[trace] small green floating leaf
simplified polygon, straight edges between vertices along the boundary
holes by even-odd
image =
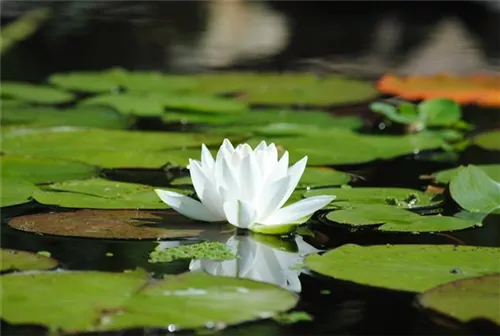
[[[161,201],[154,191],[153,187],[132,183],[112,181],[99,178],[85,180],[71,180],[52,184],[34,192],[33,197],[36,201],[42,204],[53,205],[70,208],[114,209],[165,209],[169,207]],[[175,191],[183,193],[183,191],[177,190]]]
[[[57,104],[70,102],[75,98],[73,94],[53,88],[48,86],[17,82],[1,82],[1,95],[7,97],[32,103],[47,104]]]
[[[342,185],[346,184],[350,181],[351,177],[349,174],[342,172],[329,168],[322,168],[310,167],[306,168],[299,182],[299,187],[331,186],[336,185]]]
[[[467,246],[439,245],[377,245],[364,247],[352,244],[347,244],[321,255],[317,254],[311,254],[306,257],[306,266],[318,273],[341,280],[355,282],[359,284],[396,290],[415,292],[420,292],[428,290],[436,286],[455,280],[487,274],[498,273],[500,269],[498,261],[500,257],[500,249],[496,248]]]
[[[126,94],[105,94],[99,95],[85,99],[79,102],[79,106],[109,106],[126,115],[128,114],[138,116],[161,116],[164,112],[165,109],[160,96],[152,94],[139,94],[130,93]]]
[[[478,135],[474,138],[474,144],[475,144],[480,147],[487,150],[492,150],[500,151],[500,131],[498,130],[494,130],[490,131],[484,132]]]
[[[439,196],[428,194],[418,190],[403,188],[324,188],[307,191],[303,196],[308,197],[323,195],[336,195],[334,202],[330,203],[329,207],[360,205],[389,205],[401,208],[417,208],[437,205],[443,201]]]
[[[15,205],[22,204],[29,202],[33,193],[38,189],[34,184],[19,178],[10,176],[2,176],[1,183],[1,189],[0,206],[3,207]]]
[[[495,181],[491,178],[481,169],[473,165],[468,165],[470,166],[460,168],[455,176],[451,180],[449,188],[452,198],[464,209],[473,212],[489,213],[500,208],[500,183]]]
[[[493,274],[470,278],[462,279],[447,283],[431,289],[419,295],[418,300],[419,304],[422,308],[431,310],[451,317],[465,323],[475,319],[488,319],[500,326],[500,274]]]
[[[167,248],[162,248],[160,244],[154,251],[150,253],[150,258],[149,262],[154,263],[164,263],[174,261],[180,259],[200,259],[216,261],[220,261],[229,260],[237,258],[228,248],[227,245],[219,242],[203,242],[196,244],[184,245]]]
[[[477,223],[474,221],[453,217],[437,215],[435,216],[422,216],[406,210],[384,205],[360,205],[349,209],[332,211],[326,215],[327,219],[334,222],[351,226],[370,226],[377,225],[376,230],[380,231],[403,232],[436,232],[461,230],[467,228],[472,227]]]
[[[197,328],[204,328],[211,325],[221,327],[274,316],[293,308],[298,300],[297,295],[273,285],[248,280],[225,277],[210,276],[199,272],[166,277],[165,280],[153,281],[143,272],[117,273],[95,272],[58,272],[60,273],[18,274],[11,274],[2,277],[2,305],[1,318],[10,324],[34,324],[43,325],[52,330],[59,330],[63,332],[93,332],[145,327],[164,328],[173,331]],[[71,301],[71,309],[60,309],[66,305]],[[235,302],[245,308],[235,310]],[[185,307],[190,307],[188,314]]]
[[[65,126],[88,127],[115,129],[125,129],[132,125],[134,121],[132,117],[123,115],[107,107],[89,106],[65,109],[58,109],[47,107],[26,107],[17,106],[2,109],[1,121],[3,125],[16,126],[42,127]]]
[[[22,179],[34,183],[43,183],[58,182],[66,180],[81,179],[89,178],[97,175],[99,171],[96,167],[86,164],[80,162],[28,157],[4,155],[0,157],[0,167],[2,179],[9,177]]]
[[[203,225],[173,212],[128,210],[76,210],[78,211],[55,213],[44,213],[14,217],[7,222],[9,226],[22,231],[62,236],[113,239],[164,239],[197,237],[209,230],[220,230],[219,225]]]
[[[417,112],[415,108],[411,109],[408,105],[403,105],[405,106],[403,111],[398,111],[398,107],[387,103],[375,102],[370,105],[370,109],[374,112],[381,114],[388,118],[389,120],[394,121],[401,124],[410,124],[414,123],[418,121],[418,116]],[[401,104],[400,107],[401,110]]]
[[[461,109],[460,105],[453,100],[447,99],[431,99],[423,102],[418,105],[418,111],[419,117],[425,125],[432,126],[450,126],[454,124],[460,120],[461,116]]]
[[[58,261],[54,259],[50,258],[50,254],[46,256],[39,253],[33,253],[25,251],[8,249],[0,249],[0,272],[15,271],[40,270],[46,270],[54,268],[58,265]]]
[[[283,325],[288,325],[301,322],[310,321],[314,320],[313,316],[304,311],[295,311],[291,312],[280,314],[274,318],[275,321]]]
[[[458,173],[461,167],[454,168],[440,171],[439,171],[432,174],[433,177],[437,182],[445,184],[449,183]],[[483,171],[492,179],[497,182],[500,182],[500,164],[487,164],[483,165],[474,165]]]

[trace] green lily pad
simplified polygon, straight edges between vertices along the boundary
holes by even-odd
[[[27,155],[37,157],[47,157],[79,161],[108,168],[128,167],[149,168],[157,168],[170,161],[168,156],[173,156],[175,161],[175,153],[168,153],[168,150],[195,147],[199,149],[203,142],[208,146],[214,145],[219,146],[222,141],[221,136],[213,134],[169,132],[149,132],[93,129],[83,129],[67,127],[44,129],[4,129],[2,133],[2,149],[5,154]]]
[[[162,116],[167,108],[171,109],[192,111],[200,113],[237,113],[246,111],[248,107],[245,103],[231,99],[207,96],[183,95],[168,95],[156,93],[148,93],[142,94],[135,92],[124,94],[116,94],[100,95],[86,99],[80,102],[80,105],[99,105],[110,106],[124,114],[131,114],[141,116]]]
[[[197,76],[198,84],[195,92],[215,93],[240,93],[245,94],[240,98],[247,102],[255,104],[276,105],[302,104],[315,105],[349,104],[366,101],[375,98],[378,94],[377,90],[371,83],[347,79],[339,76],[328,76],[321,78],[309,73],[290,73],[286,74],[264,73],[220,73],[201,75]]]
[[[8,249],[0,249],[0,272],[13,271],[40,270],[46,270],[54,268],[58,265],[58,261],[52,258],[38,254],[25,251]]]
[[[461,118],[461,109],[460,105],[453,100],[449,99],[439,99],[432,99],[424,101],[419,104],[417,108],[419,113],[419,117],[425,125],[432,126],[450,126],[458,122]]]
[[[418,300],[421,307],[446,315],[463,322],[468,322],[474,319],[488,319],[500,326],[500,274],[493,274],[457,280],[431,289],[419,295]]]
[[[401,104],[397,107],[391,104],[380,102],[375,102],[370,104],[370,108],[373,112],[381,114],[388,118],[390,120],[402,124],[412,124],[418,122],[418,113],[414,105],[406,102]]]
[[[439,171],[432,174],[434,180],[440,183],[445,184],[449,183],[458,173],[461,167],[454,168],[440,171]],[[500,164],[487,164],[483,165],[474,165],[483,171],[492,179],[497,182],[500,182]]]
[[[65,181],[49,185],[42,189],[38,190],[33,193],[33,197],[38,203],[49,205],[56,205],[61,207],[74,208],[111,209],[165,209],[169,207],[161,201],[154,191],[152,187],[139,184],[113,181],[97,178],[85,180],[77,180]],[[184,192],[180,190],[174,190],[177,192]]]
[[[423,216],[406,210],[384,205],[360,205],[353,208],[333,211],[327,214],[326,218],[331,221],[338,223],[356,227],[365,226],[376,226],[376,230],[380,231],[403,232],[429,232],[452,231],[465,229],[476,225],[475,221],[453,217],[437,215],[433,216]]]
[[[8,225],[21,231],[62,236],[113,239],[170,239],[198,237],[208,230],[221,230],[219,225],[208,225],[191,220],[173,211],[150,211],[128,210],[79,210],[71,212],[46,213],[18,216],[9,220]]]
[[[273,142],[282,150],[289,150],[291,160],[296,161],[307,155],[309,158],[308,163],[311,165],[325,165],[356,164],[363,163],[380,159],[388,159],[404,155],[416,153],[420,151],[439,148],[443,145],[443,140],[435,136],[428,133],[421,133],[413,135],[397,136],[363,135],[345,130],[336,129],[332,129],[321,134],[308,136],[284,137],[267,137],[266,140]],[[248,141],[252,144],[256,144],[263,138],[259,137]]]
[[[1,191],[0,206],[3,207],[22,204],[26,203],[31,201],[31,195],[38,189],[35,185],[29,182],[19,178],[9,176],[3,177],[2,175],[1,186]]]
[[[480,147],[487,150],[494,150],[499,151],[500,149],[500,131],[498,130],[494,130],[490,131],[484,132],[478,135],[474,138],[474,144],[475,144]]]
[[[431,206],[435,206],[443,201],[439,196],[428,194],[418,190],[403,188],[322,188],[308,191],[303,196],[308,197],[323,195],[336,195],[335,200],[326,207],[340,207],[356,205],[389,205],[401,208],[417,208]]]
[[[74,91],[91,92],[109,92],[116,91],[122,88],[140,92],[151,92],[155,91],[159,92],[182,91],[196,86],[196,80],[187,76],[168,75],[164,75],[159,72],[128,71],[120,68],[115,68],[97,72],[78,72],[54,74],[49,78],[49,82],[54,85],[62,88]]]
[[[30,84],[29,83],[7,82],[5,81],[1,83],[1,95],[7,97],[32,103],[47,104],[53,104],[66,103],[71,101],[75,98],[73,94],[47,86]]]
[[[500,269],[500,249],[484,247],[444,245],[377,245],[364,247],[352,244],[347,244],[321,255],[317,254],[308,255],[305,260],[307,267],[318,273],[341,280],[354,282],[359,284],[396,290],[415,292],[420,292],[428,290],[436,286],[455,280],[487,274],[498,273]]]
[[[0,156],[0,167],[2,179],[5,177],[16,177],[34,183],[41,183],[58,182],[66,180],[81,179],[86,179],[98,175],[99,171],[96,167],[79,162],[71,161],[56,160],[44,158],[38,158],[19,156],[5,156]]]
[[[174,331],[211,326],[222,328],[229,325],[270,317],[293,308],[299,299],[296,295],[276,286],[244,279],[212,276],[199,272],[168,276],[164,280],[152,281],[145,272],[118,273],[90,272],[75,272],[43,273],[26,275],[13,273],[2,277],[2,285],[3,293],[1,318],[10,324],[36,324],[64,332],[93,332],[145,327],[163,328]],[[234,309],[235,302],[241,304],[246,309]],[[71,302],[71,309],[60,309],[67,306]],[[186,313],[185,307],[189,307],[189,313]]]
[[[484,171],[477,167],[470,164],[469,166],[460,168],[455,176],[451,180],[449,188],[452,198],[464,209],[473,212],[489,213],[500,208],[500,183],[495,181],[487,175]]]
[[[106,107],[99,107],[93,106],[64,109],[58,109],[47,107],[17,107],[3,108],[1,118],[2,125],[9,126],[13,125],[20,126],[39,127],[70,126],[104,128],[113,129],[125,129],[133,124],[133,118],[126,116]]]

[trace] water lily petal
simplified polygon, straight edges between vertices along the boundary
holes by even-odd
[[[215,162],[215,161],[212,155],[208,149],[205,144],[202,144],[201,163],[202,169],[206,172],[212,170],[214,166]]]
[[[261,141],[258,145],[257,147],[256,145],[255,151],[260,150],[265,151],[267,149],[267,145],[266,141],[262,140],[264,141]]]
[[[269,184],[282,178],[288,175],[288,171],[289,155],[288,151],[285,151],[285,152],[277,164],[275,164],[273,169],[265,179],[263,182],[265,184]]]
[[[201,201],[203,204],[203,197],[204,189],[208,180],[207,176],[204,173],[198,161],[190,159],[189,160],[189,168],[191,180],[196,193],[198,197]]]
[[[263,220],[259,221],[260,224],[267,225],[279,225],[291,223],[295,222],[307,216],[312,214],[316,211],[322,208],[335,199],[335,196],[328,196],[317,196],[304,199],[283,208],[277,211],[268,217]]]
[[[256,200],[258,205],[257,209],[258,213],[258,219],[264,219],[268,217],[277,210],[279,209],[280,205],[283,195],[287,190],[290,183],[290,176],[286,176],[281,179],[276,181],[269,185],[265,186],[258,200]]]
[[[223,205],[224,211],[226,215],[227,221],[231,224],[236,226],[240,228],[247,228],[254,223],[256,213],[255,210],[251,204],[247,202],[238,200],[225,201]]]
[[[307,162],[308,157],[306,156],[294,165],[288,169],[288,176],[290,177],[290,181],[288,187],[288,188],[284,194],[282,199],[278,207],[281,208],[286,202],[288,200],[295,189],[300,179],[304,172]]]
[[[234,170],[231,166],[228,161],[224,158],[221,165],[221,177],[224,181],[224,188],[228,192],[225,199],[235,199],[239,197],[240,189],[240,185],[238,181],[237,174],[240,173]]]
[[[243,200],[253,203],[258,193],[262,189],[261,180],[261,173],[254,153],[250,152],[245,158],[244,156],[242,163],[240,167],[239,177],[240,185],[240,193],[239,197]]]
[[[159,189],[155,189],[155,191],[162,201],[168,205],[173,209],[181,214],[185,216],[196,220],[213,222],[216,221],[221,221],[225,219],[213,213],[200,202],[184,195],[177,193],[169,191]]]

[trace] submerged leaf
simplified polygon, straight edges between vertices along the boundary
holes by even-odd
[[[61,272],[57,273],[17,274],[2,276],[2,305],[1,318],[11,324],[36,324],[45,326],[51,330],[59,330],[63,332],[93,332],[146,327],[167,329],[173,331],[214,326],[220,328],[230,325],[270,317],[293,308],[299,299],[295,294],[273,285],[242,279],[212,276],[201,273],[189,273],[173,276],[167,276],[164,280],[152,281],[145,272],[117,273],[95,272]],[[246,309],[235,309],[235,302],[244,307]],[[66,307],[69,301],[72,307]],[[187,314],[185,307],[190,307]]]
[[[459,279],[500,272],[500,265],[498,261],[500,257],[500,249],[495,248],[468,246],[438,245],[379,245],[365,247],[352,244],[347,244],[321,255],[317,254],[312,254],[306,257],[306,265],[312,270],[321,274],[341,280],[350,281],[365,285],[412,292],[421,292],[442,284]]]
[[[500,326],[500,274],[493,274],[470,278],[462,279],[447,283],[431,289],[419,295],[418,300],[419,305],[425,309],[429,309],[435,312],[447,315],[463,322],[468,322],[474,319],[488,319]]]
[[[173,212],[128,210],[79,210],[70,212],[47,213],[19,216],[15,217],[8,221],[9,226],[22,231],[62,236],[113,239],[164,239],[197,237],[209,230],[220,230],[219,225],[205,225],[195,222]]]

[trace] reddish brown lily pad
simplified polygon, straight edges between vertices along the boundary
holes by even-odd
[[[68,212],[35,214],[16,217],[9,221],[8,225],[19,230],[36,233],[64,236],[112,239],[160,239],[179,238],[198,237],[207,231],[220,230],[224,226],[220,224],[195,222],[173,211],[112,210],[86,210],[81,210]]]
[[[488,107],[500,107],[500,76],[495,75],[454,76],[446,74],[441,74],[430,76],[418,76],[400,77],[390,74],[386,74],[377,82],[377,88],[383,93],[396,95],[409,100],[417,100],[439,98],[448,98],[462,104],[475,104]]]

